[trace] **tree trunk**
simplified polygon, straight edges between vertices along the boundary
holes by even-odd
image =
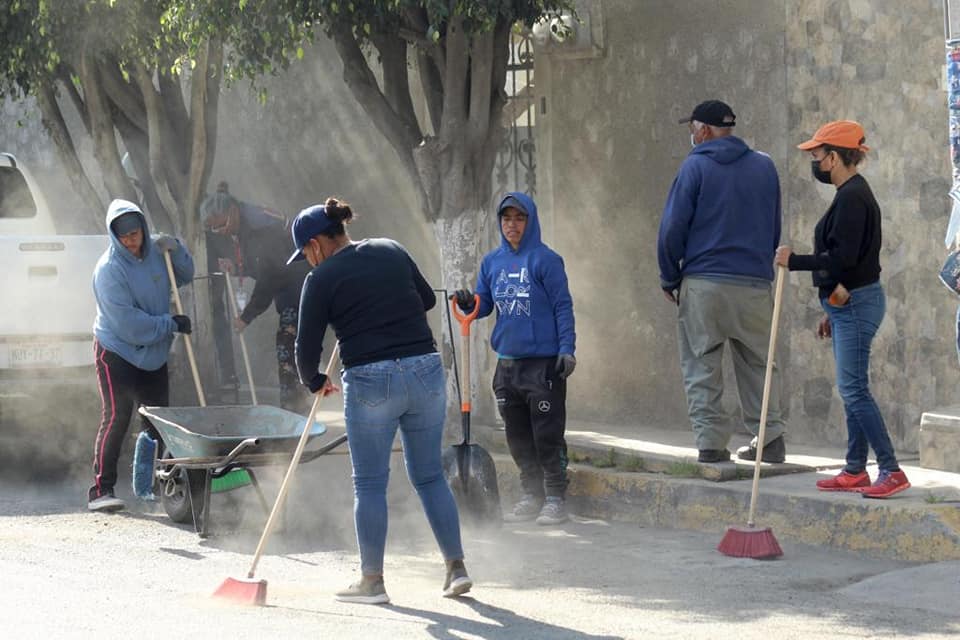
[[[432,223],[435,238],[439,249],[442,287],[450,293],[461,288],[475,289],[481,257],[490,248],[491,222],[496,220],[488,210],[464,210],[458,217],[440,218]],[[488,345],[487,337],[491,329],[492,315],[490,320],[475,321],[471,326],[471,396],[475,414],[482,420],[492,421],[492,396],[489,390],[495,358]],[[462,339],[456,322],[454,322],[454,336],[449,336],[445,322],[442,331],[445,345],[454,344],[458,358],[462,357]],[[448,395],[452,406],[456,400],[455,376],[448,375]],[[464,400],[468,392],[464,389]],[[452,437],[457,433],[447,433]]]

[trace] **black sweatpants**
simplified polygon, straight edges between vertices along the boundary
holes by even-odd
[[[566,381],[557,376],[555,370],[556,358],[499,359],[492,384],[499,411],[505,423],[506,437],[510,452],[519,469],[524,492],[536,496],[564,497],[567,486],[567,452],[565,438],[565,415]]]
[[[99,342],[94,342],[95,360],[99,388],[102,404],[102,416],[95,443],[93,464],[94,484],[89,490],[89,500],[112,492],[117,480],[117,464],[133,411],[141,405],[150,406],[169,406],[169,386],[167,364],[154,371],[141,370],[116,354],[103,348]],[[151,437],[159,441],[159,436],[153,427],[143,418],[143,428],[150,433]]]

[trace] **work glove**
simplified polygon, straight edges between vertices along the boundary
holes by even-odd
[[[178,248],[179,244],[175,237],[164,234],[159,234],[154,241],[156,246],[160,251],[167,252],[173,252]]]
[[[560,379],[565,379],[572,374],[576,366],[576,358],[571,354],[561,354],[557,356],[555,370]]]
[[[171,317],[177,326],[174,332],[185,334],[190,334],[192,330],[191,326],[191,322],[188,316],[184,315],[175,315]]]
[[[474,294],[468,289],[461,289],[454,292],[453,296],[458,306],[464,313],[471,313],[475,305],[475,301]]]

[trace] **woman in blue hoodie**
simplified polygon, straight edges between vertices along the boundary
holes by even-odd
[[[93,288],[97,303],[97,314],[94,325],[96,369],[102,405],[102,417],[96,439],[93,464],[94,482],[88,493],[88,508],[93,511],[116,511],[124,508],[124,502],[114,495],[117,473],[117,463],[133,410],[138,404],[164,406],[169,402],[167,360],[174,332],[191,333],[189,317],[169,314],[171,289],[163,252],[170,251],[178,287],[191,282],[194,274],[193,258],[179,241],[168,235],[149,236],[145,218],[138,205],[118,198],[109,205],[106,221],[111,243],[98,262],[93,275]],[[145,429],[152,431],[151,427],[144,421]]]
[[[501,246],[483,257],[476,287],[480,308],[477,317],[485,317],[496,309],[497,316],[490,343],[499,356],[493,384],[499,411],[504,421],[508,446],[520,473],[524,496],[504,518],[512,522],[536,519],[540,525],[560,524],[568,519],[565,503],[567,455],[565,437],[566,379],[576,366],[573,306],[562,258],[541,241],[536,203],[526,194],[513,192],[503,198],[497,209],[502,239]],[[473,311],[475,297],[467,288],[455,293],[458,306],[466,312]]]

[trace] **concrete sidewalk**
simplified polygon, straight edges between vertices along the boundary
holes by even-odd
[[[691,432],[685,430],[569,421],[567,433],[571,483],[568,494],[571,511],[578,516],[632,522],[642,526],[675,528],[717,533],[718,544],[728,526],[747,524],[754,463],[736,462],[705,464],[696,462],[697,453]],[[871,500],[854,493],[817,491],[815,480],[836,474],[844,464],[842,447],[826,448],[788,443],[786,464],[763,464],[755,524],[772,528],[777,539],[828,547],[889,559],[925,562],[960,560],[960,475],[919,468],[917,455],[900,455],[901,464],[913,487],[889,499]],[[492,453],[497,467],[503,508],[507,509],[521,493],[516,467],[508,454],[502,426],[473,425],[474,440]],[[342,412],[321,412],[319,419],[338,432],[343,426]],[[736,435],[730,446],[731,450],[748,443],[749,435]],[[873,479],[878,474],[875,464],[867,468]]]
[[[698,463],[692,434],[687,430],[570,421],[568,425],[568,448],[571,461],[569,497],[572,511],[583,516],[634,522],[642,525],[716,532],[718,542],[729,525],[745,525],[748,514],[754,464],[734,461],[715,464]],[[886,500],[871,500],[854,493],[818,492],[814,481],[836,474],[844,464],[842,447],[826,448],[788,443],[786,464],[762,464],[756,524],[771,527],[779,539],[843,549],[891,559],[929,562],[960,559],[960,475],[919,468],[917,455],[901,455],[900,462],[913,488]],[[517,471],[507,452],[502,427],[479,426],[475,427],[476,439],[494,454],[501,481],[504,508],[520,493]],[[730,444],[731,451],[749,442],[749,435],[738,435]],[[867,469],[874,479],[878,473],[874,464]]]

